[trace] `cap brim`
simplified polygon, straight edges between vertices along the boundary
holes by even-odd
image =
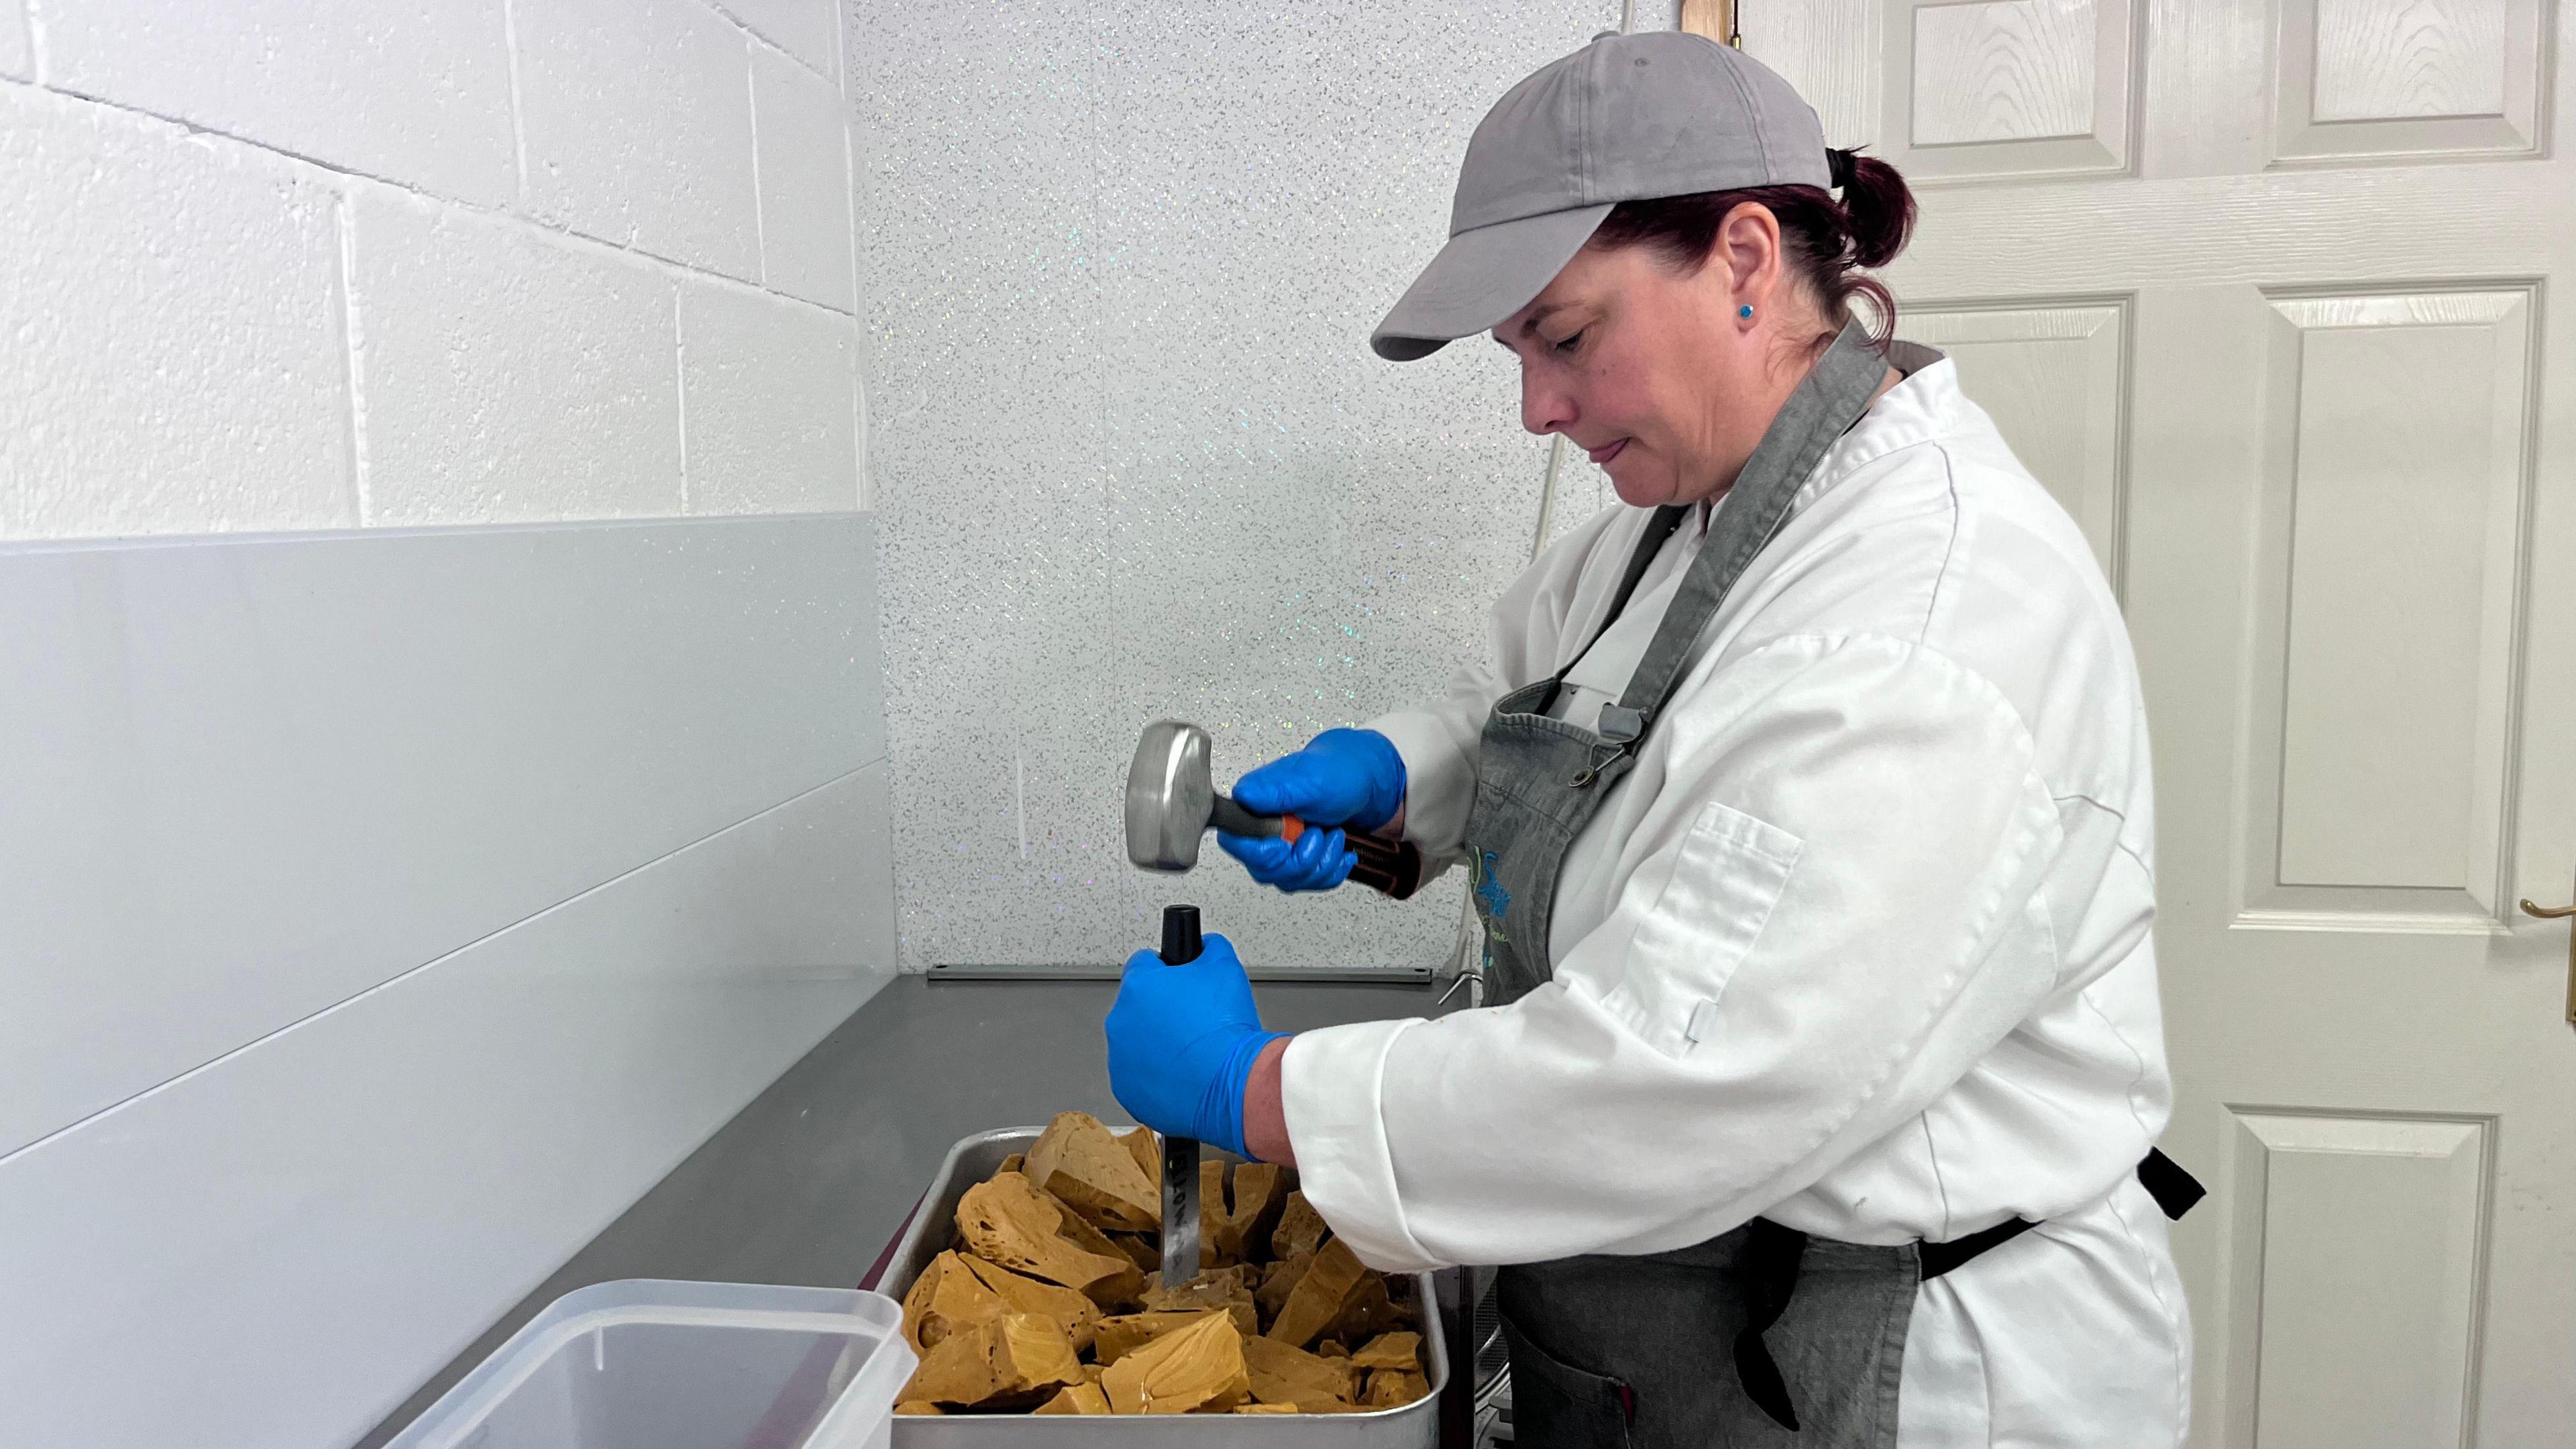
[[[1427,356],[1452,340],[1489,330],[1535,299],[1581,249],[1616,203],[1604,203],[1507,221],[1458,233],[1444,246],[1371,335],[1372,350],[1387,360],[1408,361]]]

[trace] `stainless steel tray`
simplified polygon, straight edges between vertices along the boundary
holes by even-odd
[[[894,1444],[901,1449],[966,1449],[987,1444],[1300,1446],[1304,1449],[1434,1449],[1438,1441],[1438,1411],[1449,1376],[1449,1356],[1432,1275],[1416,1275],[1417,1302],[1422,1305],[1423,1356],[1433,1393],[1410,1405],[1365,1414],[1088,1416],[973,1415],[897,1416],[892,1423]],[[963,1139],[950,1150],[920,1207],[898,1241],[879,1278],[880,1289],[900,1300],[930,1261],[951,1242],[956,1205],[968,1187],[989,1177],[1011,1153],[1026,1151],[1043,1129],[1032,1126],[990,1131]],[[1203,1152],[1224,1156],[1218,1149],[1202,1145]]]

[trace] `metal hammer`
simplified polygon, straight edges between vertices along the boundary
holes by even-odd
[[[1165,719],[1145,728],[1132,761],[1125,792],[1125,825],[1128,856],[1137,867],[1167,873],[1187,872],[1197,864],[1203,835],[1211,826],[1231,834],[1296,841],[1309,826],[1295,815],[1261,816],[1213,789],[1210,765],[1211,740],[1206,730],[1187,722]],[[1422,860],[1416,847],[1354,830],[1345,832],[1345,842],[1358,860],[1349,877],[1397,900],[1409,898],[1422,882]]]

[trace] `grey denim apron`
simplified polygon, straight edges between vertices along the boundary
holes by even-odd
[[[1544,1449],[1634,1445],[1697,1449],[1889,1449],[1896,1443],[1899,1387],[1907,1330],[1919,1285],[2036,1226],[2018,1217],[1953,1242],[1872,1246],[1816,1238],[1761,1218],[1695,1246],[1648,1256],[1597,1255],[1498,1269],[1495,1290],[1512,1362],[1514,1443]],[[1486,927],[1485,978],[1492,1001],[1508,1004],[1549,979],[1548,936],[1562,862],[1686,673],[1692,648],[1734,584],[1776,531],[1825,452],[1868,409],[1888,366],[1856,321],[1844,329],[1789,398],[1740,474],[1617,703],[1605,705],[1593,731],[1547,714],[1571,667],[1498,700],[1481,734],[1476,798],[1465,834],[1475,902]],[[1688,508],[1658,508],[1632,555],[1601,627],[1616,619]],[[2159,1151],[2141,1163],[2138,1174],[2162,1209],[2178,1219],[2202,1188]],[[1731,1346],[1731,1370],[1719,1361],[1719,1344]]]

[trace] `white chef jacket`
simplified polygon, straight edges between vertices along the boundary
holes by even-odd
[[[1308,1198],[1365,1259],[1386,1270],[1659,1252],[1699,1242],[1760,1216],[1812,1234],[1869,1244],[1951,1240],[2019,1215],[2043,1225],[1919,1288],[1902,1371],[1900,1445],[2178,1445],[2188,1417],[2188,1324],[2162,1215],[2133,1175],[2170,1113],[2154,962],[2152,786],[2140,687],[2122,618],[2083,535],[1958,389],[1953,365],[1928,355],[1833,446],[1699,640],[1699,655],[1564,863],[1548,946],[1554,979],[1513,1005],[1299,1033],[1283,1058],[1284,1111]],[[1648,511],[1614,506],[1545,551],[1493,610],[1489,646],[1433,705],[1373,721],[1405,759],[1405,835],[1441,865],[1457,859],[1474,791],[1478,736],[1495,700],[1566,665],[1595,635]],[[1619,692],[1705,536],[1706,510],[1674,531],[1620,621],[1577,664],[1556,712],[1587,727]]]

